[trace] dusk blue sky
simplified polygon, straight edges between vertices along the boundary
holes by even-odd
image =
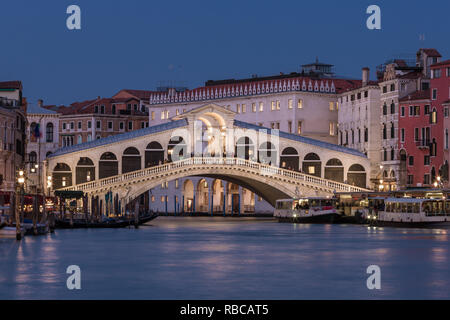
[[[300,71],[300,65],[314,61],[317,55],[322,62],[333,63],[337,74],[360,78],[362,66],[370,66],[373,79],[375,66],[392,57],[415,53],[419,47],[436,47],[446,60],[450,58],[450,2],[434,0],[424,1],[339,1],[333,0],[297,1],[250,1],[244,0],[210,1],[145,1],[141,0],[113,1],[88,0],[58,1],[42,0],[38,1],[2,0],[0,6],[0,80],[22,80],[26,97],[34,104],[40,97],[48,104],[66,104],[99,96],[110,97],[122,88],[152,90],[162,81],[176,81],[190,88],[203,85],[205,80],[248,77],[253,74],[268,75],[284,72]],[[71,3],[81,6],[82,30],[71,31],[66,28],[66,9]],[[381,6],[382,30],[367,30],[365,9],[372,4]],[[425,34],[425,41],[419,40],[419,34]]]

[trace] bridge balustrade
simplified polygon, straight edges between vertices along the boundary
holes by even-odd
[[[194,157],[143,169],[136,171],[85,183],[63,188],[60,190],[78,190],[85,191],[116,184],[122,182],[129,181],[151,175],[170,172],[184,167],[206,165],[221,165],[242,167],[257,170],[259,175],[266,176],[270,176],[285,177],[310,183],[328,188],[337,191],[351,192],[366,191],[367,189],[338,182],[302,173],[260,163],[240,158],[226,158],[204,157]]]

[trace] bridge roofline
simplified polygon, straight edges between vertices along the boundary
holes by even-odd
[[[281,131],[279,131],[279,137],[292,140],[303,143],[308,144],[327,149],[341,152],[361,157],[367,159],[367,156],[363,153],[357,150],[318,140],[302,136]],[[237,120],[234,120],[234,126],[246,129],[260,130],[262,129],[266,130],[270,135],[273,129],[268,128],[241,121]]]
[[[179,120],[173,121],[153,126],[120,134],[114,135],[84,143],[74,145],[57,149],[54,153],[48,156],[48,158],[52,158],[70,153],[75,152],[119,142],[144,136],[182,127],[188,125],[187,119],[181,119]]]

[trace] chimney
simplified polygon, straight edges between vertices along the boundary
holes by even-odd
[[[362,86],[366,86],[368,84],[369,78],[370,69],[368,67],[364,67],[363,69],[362,67]]]
[[[39,107],[43,107],[43,100],[42,99],[38,99],[38,105]]]

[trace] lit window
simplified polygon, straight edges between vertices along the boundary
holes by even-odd
[[[240,113],[240,104],[237,104],[236,107],[236,112],[239,113]]]
[[[276,109],[279,110],[280,110],[280,101],[277,101],[276,104]]]
[[[315,174],[315,167],[313,166],[309,166],[308,169],[308,173],[311,174]]]
[[[151,113],[151,120],[155,120],[155,113],[153,110]]]
[[[271,109],[272,111],[275,110],[275,101],[272,101],[271,104]]]
[[[331,136],[335,135],[335,126],[334,122],[330,122],[329,125],[329,135],[331,135]]]
[[[298,121],[297,132],[299,134],[303,133],[302,132],[302,121]]]
[[[246,104],[242,104],[242,113],[246,113]]]
[[[259,105],[259,111],[262,112],[264,108],[264,106],[263,102],[260,102]]]
[[[291,109],[293,108],[293,101],[294,100],[290,99],[288,101],[288,108]]]
[[[303,100],[302,99],[298,99],[298,105],[297,103],[298,109],[299,109],[303,108]]]
[[[256,103],[252,103],[252,112],[255,113],[256,111]]]
[[[162,120],[165,119],[165,111],[162,111],[161,114],[161,118]]]
[[[332,111],[334,110],[334,104],[335,103],[331,102],[329,104],[329,110]]]

